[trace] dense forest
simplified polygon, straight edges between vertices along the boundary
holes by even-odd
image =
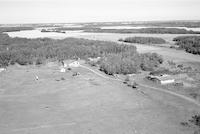
[[[164,39],[156,37],[128,37],[124,39],[119,39],[119,41],[130,43],[134,43],[145,44],[163,44],[167,42],[164,40]]]
[[[136,50],[136,47],[134,46],[125,45],[112,42],[104,41],[95,41],[83,39],[68,38],[60,40],[56,40],[47,38],[29,39],[23,38],[11,38],[5,34],[0,34],[0,42],[5,42],[0,44],[0,66],[6,66],[11,65],[17,63],[21,65],[36,64],[41,64],[49,60],[62,60],[76,58],[86,59],[89,57],[102,57],[102,59],[99,63],[100,69],[108,74],[119,73],[127,74],[128,73],[134,73],[140,70],[152,70],[157,67],[162,63],[162,57],[154,53],[139,54]]]
[[[105,57],[100,63],[100,70],[105,72],[105,73],[110,75],[115,74],[127,74],[136,73],[140,70],[148,71],[152,71],[156,68],[159,67],[160,64],[162,64],[163,60],[161,56],[155,53],[151,53],[139,54],[135,52],[132,52],[135,50],[129,50],[125,52],[118,54],[110,54]]]
[[[176,42],[175,44],[179,46],[179,48],[183,49],[187,52],[189,53],[196,54],[200,55],[200,36],[180,36],[175,38],[172,40]]]
[[[0,33],[7,32],[19,31],[24,30],[33,30],[33,27],[0,27]]]

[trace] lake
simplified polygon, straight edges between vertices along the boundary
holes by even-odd
[[[10,37],[14,37],[29,38],[46,38],[61,39],[69,37],[76,37],[82,35],[88,35],[93,33],[87,33],[80,31],[66,31],[66,33],[49,32],[41,32],[40,29],[36,29],[34,30],[28,30],[20,31],[10,32],[6,32]]]
[[[194,28],[180,27],[163,27],[149,26],[150,27],[144,26],[103,26],[105,27],[101,27],[101,29],[134,29],[149,28],[173,28],[182,29],[195,31],[199,31],[200,33],[200,27]]]
[[[109,33],[88,33],[81,31],[66,31],[66,33],[47,32],[41,32],[41,28],[37,28],[39,29],[31,30],[18,31],[12,32],[5,32],[11,37],[29,38],[31,39],[36,38],[46,38],[59,39],[63,39],[68,37],[83,38],[87,39],[96,40],[111,41],[118,42],[118,39],[122,37],[124,38],[130,36],[150,36],[150,34],[127,34]],[[144,52],[152,50],[157,50],[160,48],[156,48],[151,46],[139,45],[135,44],[139,52]],[[152,35],[155,36],[156,36],[156,34]],[[163,35],[162,33],[161,35]]]

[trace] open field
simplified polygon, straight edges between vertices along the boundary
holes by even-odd
[[[180,122],[190,119],[191,115],[195,113],[199,110],[199,107],[187,101],[180,98],[159,92],[154,91],[147,88],[141,88],[146,94],[141,94],[138,90],[134,90],[117,81],[106,79],[97,75],[90,71],[83,68],[72,68],[72,70],[65,73],[60,73],[58,63],[49,63],[40,67],[34,66],[19,66],[17,65],[8,67],[7,71],[1,73],[0,81],[4,84],[0,85],[1,92],[0,93],[0,118],[0,129],[2,134],[25,134],[29,133],[34,134],[75,133],[73,134],[87,133],[122,134],[120,133],[133,134],[141,134],[145,133],[152,134],[158,133],[167,134],[186,134],[191,133],[195,130],[186,128],[180,125]],[[80,72],[80,76],[72,77],[72,72]],[[35,80],[35,75],[39,76],[39,80]]]

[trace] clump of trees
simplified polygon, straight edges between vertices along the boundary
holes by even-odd
[[[46,38],[31,39],[21,38],[11,38],[8,36],[4,34],[0,34],[0,42],[4,41],[4,43],[0,44],[0,66],[8,66],[6,65],[17,63],[23,65],[36,63],[39,64],[43,61],[50,59],[54,59],[58,60],[67,59],[78,57],[84,59],[88,58],[89,57],[96,57],[103,56],[113,53],[111,54],[116,54],[127,51],[131,48],[136,50],[136,48],[132,46],[122,45],[113,42],[99,41],[94,41],[83,39],[68,38],[61,40],[57,40]]]
[[[10,44],[10,39],[8,35],[6,34],[0,33],[0,45],[6,45]]]
[[[148,44],[163,44],[167,42],[164,40],[164,39],[156,37],[128,37],[124,39],[119,39],[119,41],[131,43]]]
[[[189,121],[200,128],[200,114],[199,114],[192,116],[192,119],[190,120]]]
[[[67,38],[61,40],[57,40],[46,38],[31,39],[21,38],[11,38],[4,35],[7,38],[5,43],[0,44],[0,66],[6,66],[17,63],[21,65],[36,64],[41,64],[48,60],[62,60],[76,58],[86,59],[90,57],[102,57],[98,64],[101,70],[108,74],[126,74],[135,73],[142,69],[146,71],[150,71],[157,67],[163,62],[162,57],[155,53],[150,53],[140,54],[136,51],[136,47],[112,42],[104,41],[96,41],[84,39]]]
[[[110,75],[115,74],[129,74],[136,73],[140,70],[148,71],[152,71],[156,68],[161,64],[162,64],[163,60],[161,56],[155,53],[150,53],[140,54],[136,52],[132,53],[130,49],[129,51],[124,53],[118,54],[111,54],[106,57],[101,61],[100,66],[100,70],[105,72],[105,73]]]
[[[0,27],[0,33],[7,32],[19,31],[24,30],[33,30],[33,27],[19,27],[15,26],[17,27]]]
[[[175,44],[179,46],[179,48],[183,49],[187,52],[189,53],[196,54],[200,55],[200,36],[180,36],[175,38],[172,40],[176,42]]]
[[[152,71],[156,68],[160,66],[159,65],[163,63],[163,59],[162,56],[161,56],[156,53],[143,53],[145,54],[141,54],[141,64],[140,66],[142,70],[147,71]]]

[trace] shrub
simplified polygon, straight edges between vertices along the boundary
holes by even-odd
[[[10,39],[8,35],[6,34],[0,33],[0,45],[8,45],[10,43]]]
[[[200,114],[199,115],[195,115],[191,117],[193,118],[190,120],[189,121],[200,128]]]
[[[156,68],[161,64],[163,63],[163,60],[161,56],[155,53],[144,53],[146,54],[141,54],[141,60],[142,62],[140,66],[142,70],[147,71],[152,71]]]
[[[42,62],[44,62],[42,58],[37,58],[36,61],[36,63],[34,64],[39,65],[44,63]]]
[[[10,59],[10,54],[6,52],[0,52],[0,67],[4,67],[9,65]]]

